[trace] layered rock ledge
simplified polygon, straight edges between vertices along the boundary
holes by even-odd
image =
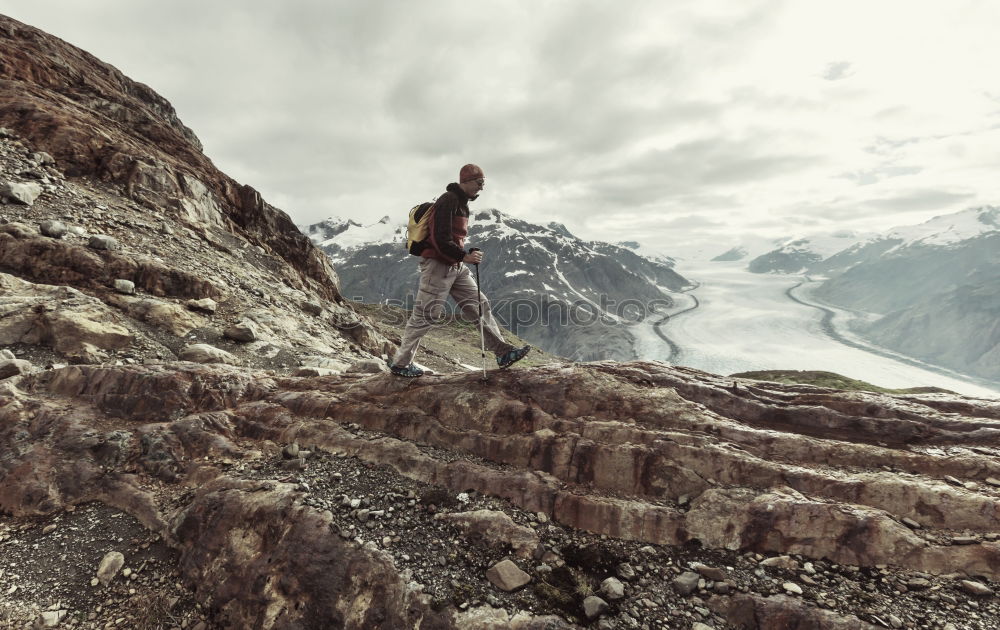
[[[71,506],[97,500],[129,513],[180,553],[179,569],[222,627],[292,627],[316,619],[330,619],[333,627],[418,627],[476,627],[480,616],[511,627],[557,627],[588,622],[579,601],[560,608],[538,593],[545,581],[536,566],[520,607],[458,607],[415,586],[405,560],[392,554],[393,540],[418,534],[397,529],[380,544],[342,522],[339,508],[366,519],[388,518],[378,506],[338,506],[296,472],[348,460],[442,494],[436,499],[414,499],[418,509],[471,514],[432,521],[457,537],[522,560],[523,565],[584,567],[593,580],[615,573],[596,556],[573,565],[574,545],[532,540],[531,530],[507,518],[472,526],[483,514],[445,506],[458,495],[503,502],[516,515],[530,514],[536,531],[620,541],[615,549],[696,550],[732,567],[702,584],[706,621],[776,627],[768,618],[810,620],[814,627],[861,627],[856,608],[836,603],[836,581],[797,580],[795,569],[805,562],[857,574],[901,576],[886,584],[923,580],[937,592],[960,591],[962,579],[990,589],[1000,567],[997,438],[1000,403],[935,395],[901,397],[730,379],[655,363],[555,364],[529,370],[495,372],[485,384],[475,373],[406,380],[384,375],[285,377],[223,365],[206,366],[182,362],[131,366],[78,365],[7,379],[0,403],[0,510],[17,518],[47,518]],[[736,575],[770,556],[794,558],[773,563],[794,588],[740,581]],[[683,556],[650,566],[649,581],[688,569]],[[601,623],[630,615],[623,605]],[[881,619],[874,608],[860,618],[877,623]],[[996,612],[989,602],[981,616]]]

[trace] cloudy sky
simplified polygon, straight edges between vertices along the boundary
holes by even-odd
[[[482,165],[489,180],[477,207],[496,207],[531,221],[561,221],[581,237],[615,241],[629,238],[674,253],[704,246],[712,255],[745,238],[790,236],[844,229],[879,230],[982,204],[1000,204],[1000,3],[990,0],[854,0],[608,1],[386,2],[353,0],[198,0],[0,0],[0,12],[59,36],[108,62],[167,97],[222,171],[257,188],[301,225],[334,215],[372,223],[388,213],[402,221],[409,207],[439,194],[465,161]]]

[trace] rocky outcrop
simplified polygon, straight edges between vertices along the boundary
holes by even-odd
[[[618,561],[559,546],[496,511],[469,509],[447,497],[465,493],[505,500],[544,522],[640,545],[699,545],[719,553],[792,555],[799,560],[765,564],[780,575],[808,561],[866,571],[891,565],[908,576],[926,576],[958,591],[960,579],[1000,579],[1000,504],[994,487],[1000,468],[993,455],[1000,422],[999,403],[937,394],[900,397],[729,379],[651,363],[598,363],[495,373],[487,384],[474,374],[428,377],[411,382],[380,374],[297,378],[270,376],[235,367],[176,364],[137,366],[77,366],[14,378],[0,405],[0,510],[18,516],[43,515],[94,498],[128,511],[182,551],[182,572],[213,602],[225,626],[288,627],[303,616],[329,615],[347,627],[391,627],[405,617],[459,625],[459,609],[440,610],[398,575],[390,535],[379,546],[348,542],[364,532],[349,533],[332,504],[311,502],[291,479],[255,482],[239,471],[277,444],[292,443],[387,470],[446,493],[423,504],[444,511],[428,523],[446,524],[475,545],[553,563],[529,571],[531,596],[558,600],[555,572],[588,566],[598,587]],[[775,618],[818,628],[861,627],[813,581],[792,581],[779,598],[762,586],[734,596],[730,589],[741,581],[703,561],[690,564],[696,578],[691,592],[716,591],[711,609],[730,622],[777,628]],[[345,516],[362,525],[389,511],[344,497]],[[617,615],[643,598],[630,587],[624,599],[598,614]],[[173,501],[152,497],[141,479],[158,478]],[[289,460],[275,449],[275,456],[304,470],[308,455]],[[938,409],[961,402],[963,415]],[[103,419],[99,433],[89,428],[94,417]],[[803,604],[806,594],[826,607]],[[348,581],[346,568],[365,579]],[[725,561],[740,566],[746,555]]]
[[[101,302],[69,287],[33,284],[0,272],[0,345],[25,344],[48,346],[68,357],[94,362],[103,357],[102,352],[127,348],[133,340],[131,332],[121,324],[121,320]]]
[[[326,299],[340,300],[335,273],[324,255],[299,232],[287,215],[264,201],[255,189],[238,183],[217,170],[203,152],[196,135],[179,121],[172,106],[147,86],[129,79],[115,68],[57,38],[5,16],[0,16],[0,56],[5,72],[0,84],[0,124],[10,128],[50,155],[67,176],[94,176],[123,186],[130,197],[152,209],[170,214],[199,229],[233,231],[288,262],[288,280],[300,288],[316,291]]]

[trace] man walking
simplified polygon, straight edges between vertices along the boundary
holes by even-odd
[[[469,202],[478,198],[485,185],[485,176],[479,165],[467,164],[461,168],[458,183],[450,183],[446,190],[426,212],[431,212],[428,239],[412,245],[410,253],[421,256],[419,288],[412,312],[405,329],[400,346],[392,362],[391,374],[407,377],[421,377],[425,372],[412,363],[421,340],[435,322],[442,317],[448,296],[452,296],[464,315],[469,318],[479,318],[481,305],[482,325],[485,347],[494,353],[499,367],[506,368],[528,355],[530,345],[519,348],[505,342],[485,296],[480,297],[479,288],[465,263],[479,264],[484,256],[481,251],[465,252],[464,247],[468,232]]]

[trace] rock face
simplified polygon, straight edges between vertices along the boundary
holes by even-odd
[[[744,381],[733,391],[731,379],[656,363],[605,363],[497,372],[486,386],[472,373],[405,381],[381,374],[303,378],[272,376],[235,367],[170,364],[139,366],[74,366],[26,376],[3,396],[0,419],[0,510],[16,517],[50,514],[71,503],[97,499],[125,509],[182,551],[181,571],[195,583],[211,585],[204,595],[225,608],[233,626],[286,627],[304,615],[332,615],[347,627],[392,627],[405,614],[455,621],[458,610],[440,615],[404,583],[380,551],[316,531],[345,531],[321,504],[302,499],[296,484],[257,481],[215,462],[252,461],[267,444],[299,444],[305,450],[337,453],[443,489],[447,497],[470,491],[503,499],[533,515],[545,514],[542,531],[564,526],[646,546],[632,552],[638,562],[655,547],[695,541],[720,553],[792,554],[821,566],[809,581],[788,580],[803,601],[820,593],[831,563],[862,569],[892,564],[905,582],[926,575],[936,587],[966,593],[951,574],[982,580],[984,597],[1000,566],[1000,544],[986,537],[1000,526],[1000,504],[986,483],[969,489],[944,482],[945,475],[964,482],[1000,474],[990,450],[1000,425],[1000,403],[944,395],[890,396]],[[851,612],[851,596],[823,611],[783,599],[761,587],[761,594],[711,595],[713,613],[730,620],[777,618],[815,628],[865,627]],[[434,519],[487,549],[523,550],[534,545],[529,528],[493,514],[457,509]],[[619,566],[623,558],[570,551],[560,543],[565,560],[595,572],[594,591],[613,573],[635,575]],[[687,601],[713,578],[746,579],[704,563],[685,562],[696,568],[672,596]],[[491,579],[502,587],[543,594],[556,577],[496,570]],[[785,576],[792,560],[761,563],[738,556],[724,563]],[[609,583],[603,592],[620,607],[650,597],[642,591]],[[344,496],[361,529],[386,513]],[[166,483],[156,502],[140,479],[148,474]],[[948,534],[958,529],[976,537],[976,544],[952,546]],[[922,521],[916,532],[899,521],[904,515]],[[286,585],[278,592],[264,588],[275,579]],[[100,417],[104,434],[86,428]],[[81,448],[95,453],[93,459],[79,459]],[[670,592],[668,570],[659,593]],[[286,611],[269,622],[266,610]],[[38,430],[59,439],[38,441]],[[71,467],[72,477],[50,474]],[[692,497],[683,509],[676,499]],[[272,457],[285,462],[278,446]],[[163,491],[176,498],[163,504]],[[17,446],[31,439],[31,451]]]
[[[4,64],[4,76],[0,84],[0,123],[41,148],[70,176],[91,176],[121,184],[138,203],[197,226],[231,229],[287,262],[281,272],[295,288],[316,290],[325,298],[339,300],[336,276],[326,258],[295,227],[287,215],[264,201],[256,190],[236,182],[219,172],[205,155],[195,134],[180,122],[172,106],[151,89],[124,76],[121,72],[57,38],[4,16],[0,18],[0,57]],[[21,186],[39,186],[31,182]]]
[[[68,357],[94,362],[102,358],[102,352],[125,348],[132,342],[132,334],[121,323],[121,319],[99,301],[71,288],[32,284],[0,272],[0,346],[21,343],[48,346]]]

